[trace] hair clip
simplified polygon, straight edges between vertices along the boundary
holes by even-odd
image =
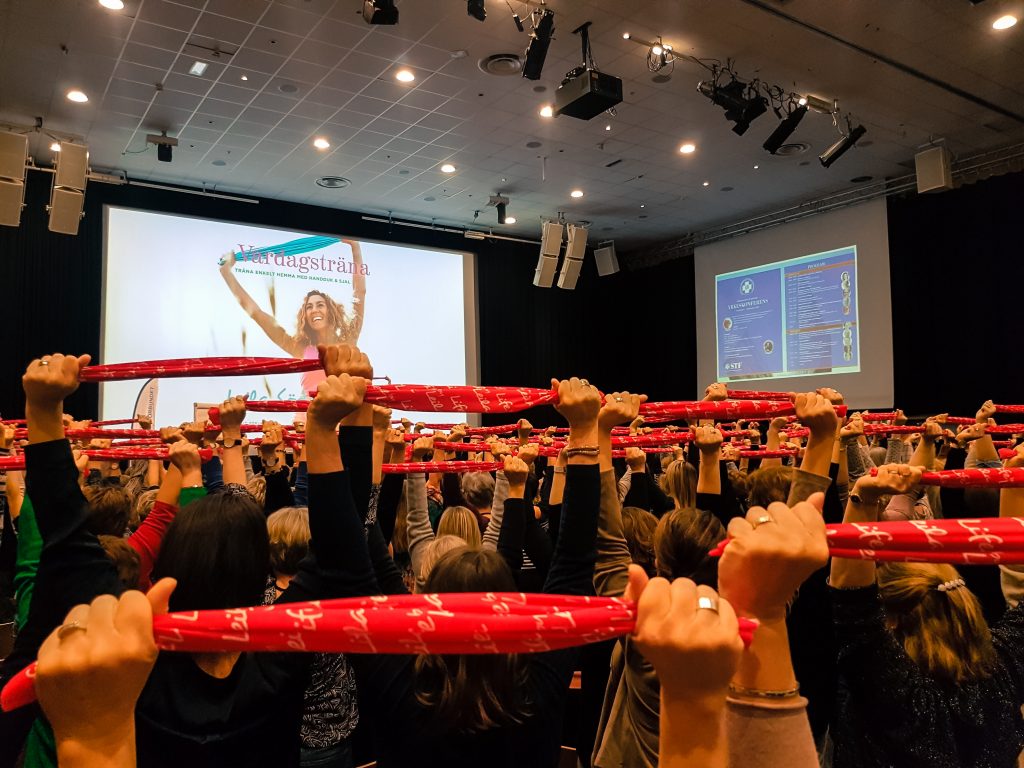
[[[965,586],[965,582],[961,577],[956,579],[950,580],[937,585],[937,590],[941,592],[948,592]]]

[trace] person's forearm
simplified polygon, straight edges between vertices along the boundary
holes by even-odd
[[[834,434],[830,431],[824,434],[816,434],[812,432],[809,438],[800,467],[803,471],[825,477],[829,476],[829,470],[832,460],[832,449],[835,438]]]
[[[157,493],[156,500],[174,506],[178,505],[181,488],[183,487],[183,479],[181,474],[177,467],[172,464],[165,474],[164,479]],[[202,476],[200,471],[197,485],[202,485]]]
[[[233,448],[225,448],[222,453],[221,459],[223,470],[223,479],[225,484],[233,484],[245,486],[246,482],[246,477],[245,466],[242,448],[240,444],[236,444]]]
[[[988,434],[972,442],[975,460],[979,462],[986,461],[999,461],[999,457],[998,452],[994,445],[993,438]]]
[[[310,475],[319,474],[325,474],[342,471],[343,465],[337,437],[332,427],[319,425],[311,421],[307,426],[306,452],[307,456],[307,467]]]
[[[1000,490],[999,517],[1024,518],[1024,488],[1004,488]]]
[[[700,456],[696,490],[698,494],[721,495],[722,491],[720,470],[719,466],[720,460],[720,450],[709,452],[701,451]]]
[[[676,697],[662,689],[660,708],[659,765],[662,768],[726,768],[728,761],[727,744],[725,736],[725,697],[707,702],[696,702],[690,699]]]
[[[797,682],[790,654],[790,649],[784,608],[780,608],[779,614],[773,617],[746,616],[760,621],[754,636],[753,642],[741,658],[740,664],[731,682],[737,687],[732,694],[735,698],[742,699],[748,698],[741,693],[742,689],[765,691],[790,691],[796,687]]]
[[[922,437],[917,446],[908,463],[911,466],[919,466],[929,470],[933,468],[936,456],[935,441]]]
[[[770,452],[779,450],[781,441],[780,430],[775,428],[770,425],[767,431],[766,439],[765,450]],[[781,458],[766,458],[761,460],[761,468],[772,467],[782,467],[782,462]]]
[[[832,558],[831,562],[830,585],[836,588],[852,588],[872,585],[875,581],[875,562],[870,560]],[[866,499],[859,503],[855,501],[852,495],[847,505],[843,523],[875,523],[878,517],[877,504],[876,499]]]
[[[123,728],[111,733],[106,733],[99,740],[86,742],[68,738],[61,738],[60,734],[55,734],[57,761],[60,768],[134,768],[136,764],[136,745],[134,723],[129,721]]]
[[[62,418],[63,414],[63,403],[59,401],[52,403],[39,403],[28,401],[26,405],[26,415],[28,439],[32,444],[65,439],[65,432]]]
[[[838,472],[836,480],[837,486],[846,487],[849,485],[849,470],[848,443],[837,436],[834,442],[833,453],[831,464],[838,464]]]
[[[382,480],[382,468],[384,461],[386,443],[385,442],[385,431],[375,428],[373,432],[373,447],[372,451],[373,471],[373,483],[380,484]]]
[[[8,471],[5,486],[5,494],[7,501],[7,506],[9,514],[12,520],[15,520],[19,517],[23,502],[24,496],[22,485],[22,472]]]

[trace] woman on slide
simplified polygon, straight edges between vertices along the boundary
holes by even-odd
[[[353,278],[352,313],[350,317],[342,305],[325,293],[317,290],[308,292],[297,314],[295,335],[290,334],[279,324],[274,316],[262,309],[239,282],[233,272],[236,261],[233,253],[224,259],[219,271],[242,308],[275,344],[292,357],[303,359],[318,359],[317,345],[343,343],[356,345],[362,328],[366,287],[366,278],[362,268],[361,244],[353,240],[341,240],[352,250]],[[326,377],[322,370],[303,373],[302,386],[304,392],[313,392]]]

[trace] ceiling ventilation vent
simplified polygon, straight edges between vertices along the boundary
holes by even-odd
[[[318,186],[329,189],[342,189],[350,186],[351,182],[346,178],[338,176],[324,176],[317,178],[315,182]]]
[[[791,156],[800,155],[806,152],[809,148],[809,144],[800,142],[801,143],[790,143],[784,144],[775,152],[776,156]]]
[[[479,69],[487,74],[497,76],[510,76],[519,75],[522,70],[522,60],[518,54],[510,53],[497,53],[480,60],[478,64]]]

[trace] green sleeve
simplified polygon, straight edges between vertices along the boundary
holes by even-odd
[[[38,528],[33,507],[30,499],[26,494],[18,520],[18,536],[16,569],[14,579],[16,602],[16,614],[15,621],[18,629],[22,628],[28,616],[43,544],[42,538]]]
[[[181,489],[179,497],[179,508],[183,508],[189,504],[208,495],[205,487],[199,486],[197,487],[190,487]]]

